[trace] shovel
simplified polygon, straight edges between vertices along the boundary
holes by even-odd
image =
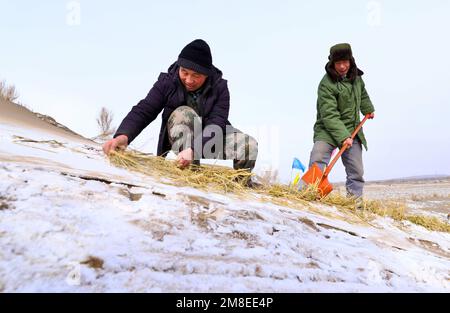
[[[303,175],[302,180],[307,184],[314,184],[318,183],[318,189],[321,196],[324,197],[330,193],[333,189],[332,185],[328,180],[328,176],[331,170],[337,161],[344,152],[348,148],[348,144],[344,144],[328,166],[325,168],[325,172],[323,174],[317,163],[314,163],[308,171]],[[370,115],[371,114],[367,114],[364,118],[359,124],[351,135],[351,139],[353,140],[359,131]]]

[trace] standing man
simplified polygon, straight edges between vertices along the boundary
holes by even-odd
[[[326,73],[318,87],[317,118],[314,128],[314,145],[311,152],[309,164],[310,168],[315,162],[323,171],[329,162],[334,149],[346,143],[350,147],[341,155],[347,176],[346,184],[347,196],[357,198],[362,198],[364,181],[363,177],[362,144],[367,149],[367,143],[362,128],[353,141],[351,138],[351,134],[360,122],[360,111],[363,115],[370,114],[369,118],[374,119],[374,109],[362,79],[363,72],[357,68],[350,44],[343,43],[332,46],[330,50],[329,61],[325,67]]]
[[[159,77],[145,98],[132,108],[119,127],[113,139],[103,144],[103,149],[106,154],[117,148],[125,149],[139,134],[148,125],[162,112],[162,122],[157,151],[158,156],[164,155],[171,150],[177,154],[178,165],[183,168],[203,158],[233,159],[234,168],[252,170],[255,165],[258,150],[256,140],[232,127],[228,119],[230,102],[230,98],[226,80],[222,78],[222,72],[213,65],[210,48],[205,41],[198,39],[190,43],[182,49],[177,61],[169,67],[168,73],[161,73]]]

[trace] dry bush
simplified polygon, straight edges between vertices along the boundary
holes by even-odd
[[[415,194],[411,196],[411,200],[417,202],[434,201],[441,200],[445,200],[449,198],[449,196],[443,195],[436,193],[431,193],[433,194],[421,195],[417,195]]]
[[[0,81],[0,97],[5,100],[12,102],[13,102],[18,99],[19,96],[14,85],[12,85],[8,86],[5,81]]]
[[[100,133],[99,137],[108,137],[115,133],[115,129],[112,125],[113,117],[113,113],[109,110],[104,107],[102,107],[99,114],[98,118],[96,120],[98,125],[100,129]]]

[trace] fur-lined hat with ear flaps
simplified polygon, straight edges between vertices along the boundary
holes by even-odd
[[[332,80],[336,82],[340,81],[343,79],[336,71],[334,67],[334,63],[338,61],[349,60],[350,62],[350,68],[347,74],[347,78],[352,82],[356,79],[357,76],[362,76],[364,73],[357,68],[350,44],[346,43],[342,43],[334,45],[330,49],[330,54],[328,58],[329,60],[325,67],[326,71]]]
[[[331,47],[330,50],[330,54],[328,58],[330,61],[335,62],[345,60],[351,60],[353,57],[352,52],[351,45],[347,43],[340,43],[342,44],[337,44]]]

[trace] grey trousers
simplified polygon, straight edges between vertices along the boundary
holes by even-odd
[[[347,177],[346,182],[346,188],[348,196],[355,197],[361,197],[363,193],[364,180],[363,177],[364,173],[362,157],[362,145],[359,139],[355,138],[352,146],[343,153],[342,158],[343,165],[344,165]],[[316,141],[314,144],[310,157],[309,168],[315,163],[323,170],[328,165],[333,151],[336,147],[323,141]]]

